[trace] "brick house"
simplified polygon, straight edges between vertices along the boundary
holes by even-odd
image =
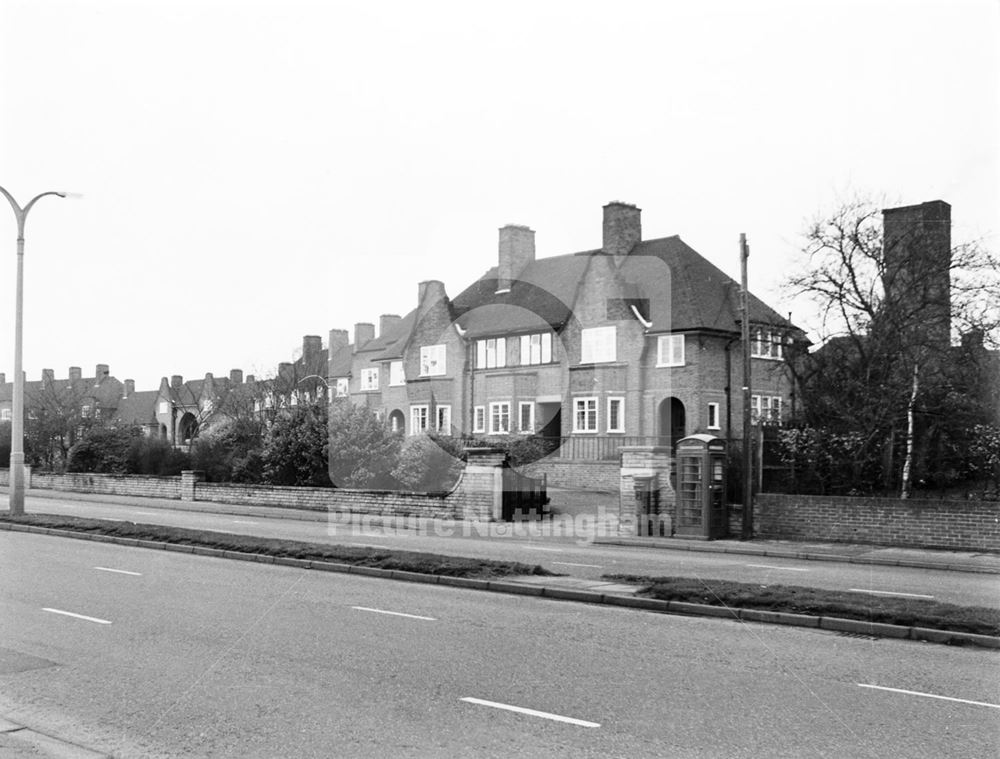
[[[620,444],[675,444],[680,438],[701,431],[729,438],[741,434],[742,373],[738,284],[676,236],[643,241],[640,208],[616,201],[604,207],[602,247],[593,250],[536,259],[533,230],[511,224],[500,229],[497,264],[451,300],[438,280],[419,283],[417,307],[404,317],[382,316],[377,338],[372,324],[356,324],[353,345],[342,329],[330,332],[330,379],[340,394],[373,408],[400,431],[499,437],[528,435],[562,439],[562,459],[616,459]],[[751,294],[753,411],[755,418],[779,421],[794,410],[795,389],[783,357],[790,342],[803,339],[802,331]]]

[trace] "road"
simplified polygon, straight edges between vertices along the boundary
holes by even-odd
[[[993,757],[1000,738],[999,654],[988,650],[847,637],[833,633],[683,617],[316,572],[17,533],[0,533],[0,716],[117,756],[322,757],[336,756],[809,757]]]
[[[296,540],[374,546],[539,564],[555,572],[596,579],[607,573],[684,576],[766,584],[784,584],[869,592],[874,599],[894,595],[904,598],[935,600],[1000,609],[1000,581],[997,576],[902,567],[871,566],[766,557],[599,545],[571,539],[545,538],[525,539],[464,537],[459,529],[449,534],[418,534],[411,530],[383,530],[373,526],[362,531],[321,521],[269,518],[260,514],[227,514],[171,509],[169,501],[147,501],[158,506],[129,504],[125,499],[109,498],[104,502],[46,497],[28,499],[27,512],[107,518]],[[213,504],[198,504],[209,510]]]

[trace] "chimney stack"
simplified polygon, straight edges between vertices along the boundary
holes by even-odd
[[[363,348],[366,344],[375,338],[375,329],[373,323],[356,323],[354,326],[354,348],[355,352]]]
[[[68,372],[68,377],[71,382],[76,382],[82,379],[82,370],[80,367],[70,366]]]
[[[230,373],[230,382],[235,385],[243,384],[243,374],[242,370],[238,369],[232,369]]]
[[[349,345],[349,334],[347,330],[335,329],[331,329],[329,333],[329,339],[328,343],[329,351],[329,357],[332,359],[334,355]]]
[[[524,268],[535,260],[535,232],[526,226],[509,224],[499,229],[499,254],[497,292],[508,291]]]
[[[6,384],[6,380],[5,373],[0,372],[0,385],[5,384]]]
[[[100,383],[101,381],[109,376],[109,366],[105,364],[97,364],[95,368],[95,382]]]
[[[390,314],[384,314],[380,316],[379,323],[379,336],[381,337],[392,331],[394,329],[401,323],[401,316]]]
[[[447,296],[445,290],[443,282],[436,280],[427,280],[418,284],[418,309],[424,310],[425,306],[429,306],[438,301],[445,301]]]
[[[312,371],[322,349],[322,340],[320,336],[308,335],[303,337],[302,357],[306,368]]]
[[[183,384],[183,377],[180,375],[172,375],[170,384],[171,388],[176,390],[180,388]]]
[[[633,205],[617,201],[613,201],[603,207],[603,253],[613,256],[617,265],[627,255],[634,245],[641,241],[641,209]]]
[[[124,381],[124,385],[123,400],[128,398],[135,393],[135,381],[132,379],[127,379]]]
[[[46,383],[50,383],[54,382],[54,370],[50,369],[42,369],[42,381]]]

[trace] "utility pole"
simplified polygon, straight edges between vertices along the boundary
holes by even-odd
[[[740,233],[741,289],[740,299],[743,370],[742,400],[743,404],[742,435],[743,491],[743,504],[741,540],[750,540],[753,536],[753,490],[751,436],[751,378],[750,325],[748,301],[748,285],[747,260],[750,255],[745,233]]]

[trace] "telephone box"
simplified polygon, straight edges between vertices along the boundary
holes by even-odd
[[[675,536],[703,539],[725,538],[728,532],[728,505],[726,501],[726,441],[711,435],[699,434],[681,439],[676,446],[677,478]]]

